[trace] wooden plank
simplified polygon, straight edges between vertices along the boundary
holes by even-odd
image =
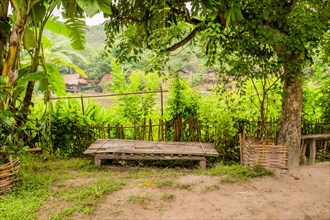
[[[139,154],[144,153],[148,154],[152,153],[159,154],[187,155],[206,156],[218,156],[218,152],[214,149],[213,145],[209,143],[191,142],[168,142],[160,141],[162,142],[146,141],[120,140],[113,140],[101,139],[96,141],[83,153],[86,154],[109,153],[124,153]]]
[[[129,155],[123,155],[105,154],[98,154],[93,158],[97,158],[93,160],[98,160],[111,159],[120,160],[189,160],[194,161],[192,160],[200,161],[204,161],[206,160],[205,157],[199,156],[189,156],[191,157],[185,156],[158,156],[160,155],[154,156],[148,156],[133,155],[135,156]]]
[[[154,154],[179,155],[179,154],[186,155],[191,155],[204,156],[215,157],[219,155],[216,153],[212,153],[196,152],[192,152],[188,150],[186,151],[179,151],[175,152],[168,150],[168,151],[153,149],[141,149],[137,150],[121,149],[116,149],[109,151],[106,150],[102,151],[100,150],[92,153],[92,154],[103,153],[116,153],[141,154],[149,154],[154,153]],[[87,154],[87,152],[85,151],[86,153],[84,154]],[[91,154],[90,152],[89,154]]]
[[[311,139],[320,140],[328,140],[326,139],[330,140],[330,134],[316,134],[312,135],[302,135],[301,138],[303,140]]]
[[[113,148],[115,147],[109,148],[105,147],[94,149],[90,149],[97,152],[101,152],[99,151],[106,152],[120,151],[139,152],[148,152],[152,151],[163,152],[170,152],[178,154],[181,153],[191,153],[210,154],[218,154],[217,151],[213,150],[203,150],[199,148],[191,148],[187,147],[181,148],[160,148],[155,145],[151,146],[144,146],[132,147],[124,146]]]

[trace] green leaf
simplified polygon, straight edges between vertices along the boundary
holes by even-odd
[[[86,73],[76,65],[75,65],[69,57],[62,53],[58,52],[54,52],[50,55],[50,59],[54,65],[55,64],[56,64],[73,68],[75,71],[83,77],[86,78],[88,77]]]
[[[37,47],[37,44],[36,39],[34,33],[31,29],[27,28],[26,28],[24,32],[23,40],[23,44],[26,49],[29,50]]]
[[[54,91],[54,93],[58,95],[62,95],[65,93],[66,89],[64,81],[59,71],[57,66],[52,64],[46,63],[45,65],[48,76],[48,81],[51,86],[52,91]]]
[[[44,4],[43,5],[43,1],[39,2],[33,5],[32,9],[31,9],[29,14],[34,24],[41,22],[44,18],[46,13],[46,8]]]
[[[47,90],[48,86],[48,79],[46,78],[41,78],[43,79],[39,80],[39,88],[38,89],[43,92]]]
[[[227,10],[225,14],[226,22],[226,27],[228,27],[229,26],[232,15],[232,9],[231,7],[228,11]]]
[[[27,82],[32,81],[38,81],[42,79],[43,78],[45,78],[45,76],[44,72],[38,71],[39,72],[30,73],[26,72],[27,74],[23,77],[19,78],[14,82],[18,85],[16,86],[24,86]]]
[[[99,8],[95,0],[85,1],[87,0],[77,0],[77,3],[84,11],[89,17],[93,17],[95,15],[99,12]]]
[[[9,31],[11,29],[11,25],[4,23],[0,22],[0,30]]]
[[[97,1],[97,5],[98,5],[100,10],[103,11],[104,14],[110,15],[112,14],[110,2],[112,1],[104,0],[97,0],[96,3]]]
[[[85,45],[85,30],[86,26],[84,21],[80,19],[75,18],[69,19],[64,23],[57,20],[59,18],[55,17],[51,17],[47,22],[44,28],[54,33],[60,34],[71,39],[71,45],[74,49],[79,50],[84,49]]]
[[[234,9],[236,17],[239,21],[244,20],[244,18],[241,12],[238,8],[236,8]]]
[[[47,36],[43,34],[42,37],[42,45],[44,49],[50,49],[50,51],[53,47],[53,46],[50,40]]]
[[[86,28],[85,21],[80,19],[74,18],[73,18],[66,21],[65,24],[67,27],[69,31],[69,36],[71,40],[71,44],[73,48],[77,50],[81,50],[85,48],[85,30]]]
[[[57,17],[51,17],[47,22],[45,26],[45,30],[46,29],[56,34],[60,34],[66,37],[69,37],[70,34],[68,29],[66,25],[64,23],[57,20],[59,18]]]

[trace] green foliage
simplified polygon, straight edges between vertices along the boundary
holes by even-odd
[[[90,126],[96,123],[100,123],[103,121],[99,117],[101,114],[100,108],[96,104],[92,102],[88,102],[86,106],[86,111],[84,116],[81,105],[77,100],[70,100],[66,101],[62,100],[58,100],[53,106],[52,104],[50,109],[51,119],[50,133],[51,137],[51,147],[48,148],[49,152],[56,154],[70,156],[77,156],[81,155],[84,150],[94,141],[94,132]]]
[[[219,163],[205,173],[221,177],[222,181],[229,182],[234,182],[245,181],[251,178],[259,177],[262,176],[273,175],[273,171],[265,168],[259,165],[257,165],[250,169],[247,167],[243,167],[239,165],[235,165],[227,166],[220,163]]]
[[[190,116],[198,116],[198,107],[200,104],[201,95],[197,91],[193,91],[189,86],[187,80],[183,78],[177,73],[175,73],[172,79],[170,93],[169,97],[167,101],[166,114],[167,114],[166,118],[170,120],[174,120],[180,117],[184,119],[188,120]]]
[[[21,116],[21,114],[13,109],[6,107],[2,109],[0,107],[0,152],[5,152],[5,160],[0,160],[0,164],[4,163],[8,161],[10,155],[18,155],[25,152],[24,151],[28,148],[23,141],[23,137],[28,137],[28,134],[24,130],[24,129],[19,126],[17,121]],[[6,102],[6,100],[13,100],[13,99],[10,93],[7,89],[6,84],[6,77],[0,76],[0,105]],[[9,107],[12,103],[8,103]]]
[[[116,98],[113,102],[117,102],[120,104],[115,105],[110,109],[109,122],[111,124],[126,124],[124,125],[142,124],[144,120],[148,120],[149,119],[154,120],[158,119],[159,115],[156,104],[156,94],[151,93],[149,94],[127,95]],[[128,77],[127,75],[127,81],[121,66],[120,66],[113,60],[112,67],[112,84],[110,88],[113,92],[117,93],[138,92],[145,92],[154,91],[158,89],[160,84],[160,79],[157,73],[146,73],[142,71],[132,71]]]
[[[64,22],[59,22],[56,17],[53,17],[48,20],[44,28],[54,33],[60,34],[71,39],[71,45],[74,49],[79,50],[84,49],[85,43],[85,38],[84,34],[85,28],[85,21],[75,18],[68,19],[63,23]]]
[[[329,62],[325,62],[321,59],[324,54],[320,53],[318,57],[316,58],[314,64],[312,68],[313,73],[310,75],[306,74],[306,80],[303,85],[304,93],[303,118],[307,121],[315,120],[320,119],[326,123],[330,122],[330,79],[330,75]]]

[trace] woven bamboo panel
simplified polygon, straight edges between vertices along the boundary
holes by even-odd
[[[20,162],[19,158],[17,158],[11,162],[9,162],[5,164],[0,165],[0,194],[2,194],[9,191],[13,188],[13,183],[14,185],[15,180],[17,180],[17,173],[19,169],[20,163]]]
[[[287,149],[285,146],[275,145],[254,145],[247,142],[244,142],[243,151],[243,164],[249,166],[253,166],[258,164],[268,168],[287,168]]]

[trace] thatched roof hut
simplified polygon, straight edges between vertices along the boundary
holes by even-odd
[[[82,75],[76,74],[64,74],[66,75],[62,75],[64,81],[66,85],[66,88],[67,92],[80,92],[81,88],[81,85],[83,85],[87,84],[87,81],[80,76]]]
[[[104,74],[104,75],[101,80],[99,84],[98,89],[100,92],[107,91],[111,90],[110,89],[111,84],[113,77],[111,74]]]

